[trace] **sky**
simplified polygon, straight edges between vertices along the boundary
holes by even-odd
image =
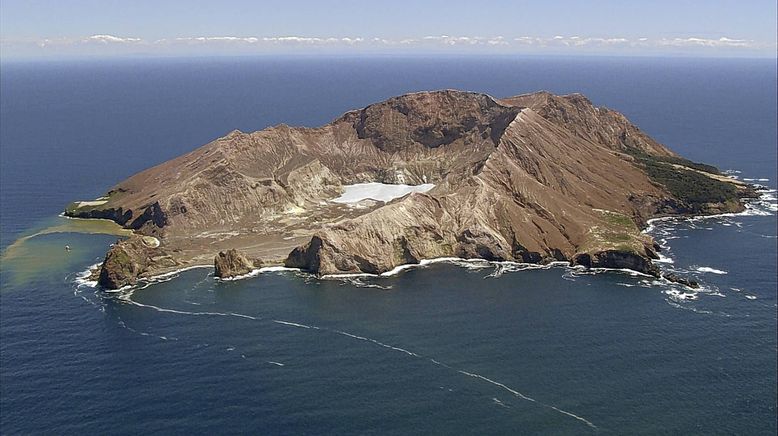
[[[242,1],[170,0],[0,0],[0,58],[45,58],[91,56],[173,56],[234,54],[355,53],[425,54],[429,53],[619,55],[745,57],[776,57],[777,8],[775,0],[711,0],[707,1],[667,0],[514,1],[454,0],[409,1],[329,0]]]

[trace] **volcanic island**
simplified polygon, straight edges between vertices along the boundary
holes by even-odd
[[[379,274],[427,259],[451,257],[529,263],[566,262],[584,267],[627,269],[657,277],[663,274],[653,261],[660,247],[643,230],[651,218],[741,212],[746,199],[756,197],[755,187],[723,175],[717,168],[685,159],[648,136],[617,111],[593,105],[583,94],[555,95],[544,91],[499,99],[481,93],[445,90],[406,94],[350,112],[321,127],[309,128],[280,125],[247,134],[236,130],[189,153],[143,171],[113,186],[100,199],[70,203],[63,212],[69,217],[109,219],[133,233],[112,246],[93,275],[104,289],[117,289],[160,274],[198,265],[214,265],[217,278],[245,274],[261,266],[286,266],[319,275],[364,273]]]

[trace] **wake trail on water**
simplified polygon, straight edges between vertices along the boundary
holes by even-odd
[[[470,372],[456,368],[432,358],[428,358],[403,348],[398,347],[383,343],[374,339],[356,335],[346,332],[338,330],[331,330],[332,332],[344,335],[359,340],[371,342],[379,346],[404,353],[413,357],[425,359],[436,365],[441,366],[467,376],[478,379],[499,387],[506,391],[523,400],[538,404],[574,418],[584,423],[593,428],[598,428],[592,422],[580,416],[548,404],[541,402],[518,391],[506,385],[479,374]],[[501,406],[508,407],[497,399],[495,402]]]
[[[524,400],[536,403],[552,409],[558,412],[574,418],[584,423],[592,428],[597,429],[598,427],[588,420],[582,417],[549,404],[543,403],[533,398],[527,396],[501,383],[478,374],[468,372],[461,370],[457,370],[459,373],[482,380],[502,388],[507,391]]]
[[[311,326],[298,323],[291,322],[279,320],[271,320],[275,323],[283,325],[295,327],[299,328],[308,329],[320,330],[320,328],[316,326]]]
[[[229,316],[253,320],[259,320],[262,318],[253,316],[232,312],[189,311],[185,311],[158,307],[158,306],[140,303],[131,299],[131,293],[126,296],[119,297],[118,300],[128,304],[140,307],[147,308],[164,313],[171,313],[194,316],[214,316],[231,317]]]
[[[594,429],[599,428],[588,420],[580,416],[552,405],[537,400],[511,387],[482,375],[457,368],[440,361],[403,348],[382,342],[375,339],[340,330],[278,319],[266,319],[261,316],[255,316],[234,312],[188,311],[166,308],[139,302],[131,299],[136,289],[131,289],[121,293],[115,298],[122,303],[163,313],[193,316],[234,317],[254,321],[269,321],[276,324],[303,330],[313,330],[326,332],[373,344],[377,346],[415,358],[427,360],[435,365],[440,366],[466,376],[474,378],[498,387],[510,393],[520,399],[540,405],[577,420]],[[156,336],[163,340],[179,340],[177,338],[155,335],[138,331],[126,325],[123,320],[119,320],[119,325],[135,333],[145,336]],[[271,361],[266,362],[279,367],[286,366],[281,362]]]

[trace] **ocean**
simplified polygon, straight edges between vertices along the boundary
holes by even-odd
[[[534,57],[387,57],[304,57],[133,59],[34,62],[4,61],[0,66],[0,280],[0,433],[5,434],[511,434],[776,434],[776,302],[776,152],[776,60]],[[69,201],[94,198],[133,173],[191,150],[234,129],[252,131],[277,124],[317,126],[353,109],[402,93],[444,88],[478,91],[501,97],[544,89],[556,93],[582,92],[596,104],[619,110],[650,135],[690,159],[713,164],[732,175],[764,186],[763,198],[742,215],[653,223],[650,231],[664,247],[661,267],[695,277],[703,286],[695,292],[626,272],[588,272],[557,265],[542,268],[480,262],[434,262],[387,277],[321,280],[293,271],[265,270],[247,279],[217,283],[210,268],[187,270],[125,292],[105,293],[85,284],[81,273],[100,260],[117,235],[99,223],[79,223],[57,216]]]

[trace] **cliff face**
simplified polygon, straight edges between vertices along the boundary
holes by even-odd
[[[322,274],[362,272],[379,273],[425,258],[448,256],[534,262],[565,259],[589,266],[630,268],[657,275],[649,258],[655,255],[652,238],[641,234],[638,226],[653,215],[712,210],[737,210],[739,196],[748,195],[748,188],[712,174],[717,170],[684,160],[640,131],[618,112],[596,107],[582,95],[556,96],[543,92],[496,100],[487,95],[449,90],[404,95],[348,113],[329,124],[315,129],[278,126],[249,134],[235,131],[188,154],[142,172],[114,187],[100,205],[67,209],[71,216],[103,216],[163,241],[160,249],[173,254],[179,265],[200,262],[222,249],[239,248],[248,255]],[[389,183],[435,183],[433,190],[361,209],[332,203],[346,184],[371,181]],[[668,174],[690,177],[687,185],[668,183]],[[687,194],[688,183],[699,187],[699,176],[711,186]],[[152,262],[139,276],[160,269]]]

